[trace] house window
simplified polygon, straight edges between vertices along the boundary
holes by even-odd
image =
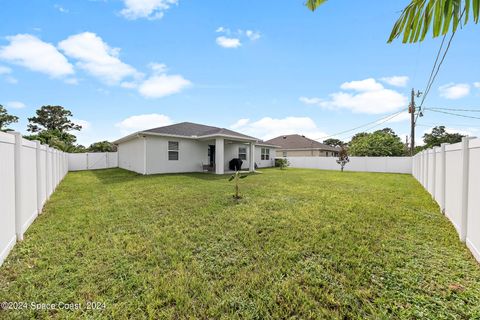
[[[330,156],[329,155],[328,150],[326,153],[326,157]]]
[[[270,149],[266,148],[261,148],[261,160],[269,160],[270,158]]]
[[[283,151],[283,157],[287,157],[287,152],[285,151]]]
[[[242,160],[247,160],[247,148],[245,147],[239,147],[238,152],[238,158]]]
[[[168,160],[179,160],[179,142],[177,141],[168,141]]]

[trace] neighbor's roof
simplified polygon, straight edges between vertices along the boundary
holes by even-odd
[[[228,138],[236,138],[251,141],[256,141],[260,142],[262,140],[250,136],[227,129],[188,122],[182,122],[180,123],[151,129],[138,132],[117,140],[115,143],[126,141],[140,134],[151,135],[160,135],[190,138],[204,138],[218,136],[222,136]]]
[[[295,149],[317,149],[329,151],[339,151],[339,148],[330,146],[308,138],[302,135],[295,134],[291,135],[282,135],[265,142],[267,143],[279,146],[281,150],[282,149],[292,150]]]

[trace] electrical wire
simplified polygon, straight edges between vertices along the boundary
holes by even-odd
[[[480,109],[461,109],[451,108],[429,107],[425,107],[425,110],[443,110],[450,111],[467,112],[480,112]]]
[[[430,75],[429,80],[427,83],[426,89],[424,91],[422,99],[419,107],[419,111],[416,116],[414,122],[415,124],[422,110],[423,104],[425,101],[437,76],[441,66],[443,63],[451,45],[453,39],[456,33],[456,30],[454,30],[451,35],[446,48],[440,61],[438,61],[440,54],[444,44],[445,39],[447,34],[444,35],[441,45],[437,54],[437,56]],[[465,13],[465,7],[460,17],[460,21]]]
[[[465,115],[449,112],[437,110],[431,109],[429,109],[430,111],[440,113],[451,115],[467,118],[478,119],[480,119],[480,117],[477,117]]]
[[[393,113],[381,118],[367,123],[356,127],[351,129],[346,130],[330,135],[314,139],[312,140],[322,140],[333,137],[337,136],[368,126],[372,124],[376,124],[372,128],[382,124],[389,120],[390,120],[397,116],[405,111],[406,110],[401,110],[401,111]],[[383,121],[384,122],[379,122],[379,121]]]

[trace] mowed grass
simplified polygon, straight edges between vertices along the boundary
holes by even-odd
[[[480,267],[460,241],[455,230],[421,186],[409,175],[290,169],[268,169],[240,181],[243,199],[237,204],[232,198],[233,184],[226,177],[207,174],[187,174],[142,176],[119,169],[69,173],[45,207],[44,211],[26,233],[25,240],[16,246],[0,270],[0,301],[18,301],[42,303],[83,303],[93,301],[105,303],[105,310],[39,310],[0,311],[0,318],[87,318],[214,319],[325,319],[393,318],[468,319],[480,317]]]

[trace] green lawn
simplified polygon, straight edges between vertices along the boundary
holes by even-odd
[[[82,315],[92,318],[149,318],[153,319],[214,318],[278,319],[339,318],[399,318],[462,319],[480,317],[480,267],[460,241],[453,227],[418,183],[409,175],[290,169],[285,170],[269,169],[240,181],[243,199],[238,204],[232,199],[233,185],[226,177],[207,174],[189,174],[142,176],[118,169],[69,173],[45,207],[44,212],[29,229],[23,242],[16,246],[0,270],[0,301],[20,301],[42,303],[83,303],[94,301],[105,303],[105,310],[0,311],[0,318],[54,317],[75,319]]]

